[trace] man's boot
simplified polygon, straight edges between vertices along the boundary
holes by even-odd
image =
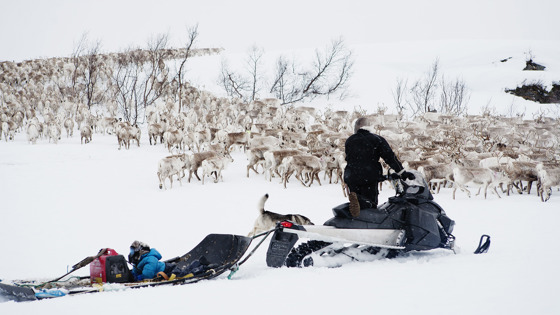
[[[360,213],[360,206],[357,195],[355,192],[350,192],[349,195],[349,208],[350,214],[354,217],[358,217]]]

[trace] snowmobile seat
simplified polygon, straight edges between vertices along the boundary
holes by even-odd
[[[337,206],[332,209],[334,216],[338,218],[346,218],[350,219],[354,218],[351,214],[349,210],[349,202],[348,202]],[[366,216],[368,216],[364,213],[369,213],[370,211],[368,210],[374,210],[372,209],[361,209],[360,214],[357,218],[364,219],[367,221]]]
[[[336,228],[373,229],[398,229],[402,228],[402,214],[400,211],[392,212],[385,211],[383,207],[377,208],[371,208],[361,209],[360,213],[358,217],[352,217],[349,210],[349,203],[344,203],[332,209],[335,218],[333,218],[324,223],[324,225],[338,227]]]

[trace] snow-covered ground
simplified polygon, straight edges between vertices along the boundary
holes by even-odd
[[[552,17],[559,5],[554,1],[530,1],[544,16],[521,17],[529,1],[477,1],[460,6],[447,1],[388,3],[363,7],[353,2],[344,8],[317,11],[308,2],[288,1],[274,11],[261,6],[246,7],[250,1],[215,4],[212,0],[204,12],[167,6],[158,13],[168,18],[155,27],[148,11],[156,12],[151,5],[125,6],[101,1],[84,12],[78,1],[18,2],[12,15],[20,15],[24,22],[2,19],[2,29],[19,25],[13,37],[3,32],[2,48],[11,47],[0,59],[19,60],[44,56],[69,55],[81,31],[92,30],[91,39],[101,38],[107,50],[127,48],[125,39],[146,40],[148,31],[154,34],[187,24],[175,15],[181,13],[200,24],[202,46],[223,46],[225,55],[191,59],[189,77],[194,84],[219,94],[216,84],[221,58],[240,61],[251,44],[263,45],[270,60],[300,48],[310,53],[342,34],[357,57],[350,89],[354,97],[343,102],[319,99],[311,105],[343,107],[350,110],[359,106],[371,112],[382,106],[392,111],[392,91],[398,78],[418,80],[438,57],[442,73],[451,79],[461,77],[471,91],[470,114],[479,114],[483,107],[495,108],[497,114],[521,112],[530,120],[533,113],[545,111],[553,117],[559,117],[557,105],[538,105],[504,93],[503,89],[538,80],[547,85],[560,79],[560,43]],[[560,308],[554,300],[560,290],[559,254],[555,240],[560,213],[560,194],[555,188],[549,202],[543,204],[533,191],[531,195],[472,197],[458,191],[454,201],[448,188],[434,198],[456,222],[457,254],[444,250],[416,253],[398,259],[351,263],[339,268],[271,269],[265,265],[266,242],[230,281],[225,277],[184,286],[151,288],[78,296],[28,303],[0,302],[0,314],[154,314],[284,314],[288,313],[329,314],[346,313],[413,314],[559,314]],[[262,175],[245,176],[246,158],[240,151],[233,154],[235,161],[224,173],[224,182],[185,182],[166,191],[158,190],[157,161],[169,153],[161,145],[149,146],[145,135],[140,146],[118,151],[116,137],[94,134],[92,144],[80,145],[79,137],[63,138],[56,146],[43,139],[31,146],[21,132],[13,142],[0,141],[0,279],[53,278],[65,273],[68,267],[108,246],[125,255],[132,240],[141,240],[160,250],[165,260],[187,252],[209,233],[248,234],[257,215],[257,202],[263,194],[270,193],[267,209],[282,213],[303,213],[319,225],[331,217],[331,208],[346,201],[338,184],[306,187],[293,180],[285,190],[277,180],[265,181]],[[546,72],[521,72],[528,53],[536,55],[535,61],[548,67]],[[473,254],[482,233],[492,237],[491,251],[481,256]],[[384,189],[379,197],[382,201],[395,194],[391,189]],[[56,20],[39,12],[58,12]],[[88,267],[75,274],[88,275]],[[16,47],[28,47],[24,54]]]
[[[559,213],[560,195],[555,190],[549,202],[543,204],[535,194],[504,196],[500,199],[491,193],[485,201],[481,195],[469,199],[464,193],[457,192],[457,199],[452,201],[450,189],[444,189],[435,199],[456,222],[457,254],[445,250],[417,253],[391,260],[349,263],[340,268],[270,269],[265,264],[267,241],[230,281],[225,277],[184,286],[151,288],[71,297],[27,303],[0,302],[1,314],[97,314],[101,311],[146,314],[159,311],[165,314],[202,313],[335,313],[353,311],[404,314],[410,312],[418,314],[557,314],[559,309],[554,300],[558,291],[560,278],[557,268],[560,258],[555,241]],[[339,185],[325,183],[307,188],[293,180],[285,190],[277,180],[267,182],[261,174],[245,176],[246,157],[242,152],[234,152],[234,162],[224,173],[224,182],[185,182],[166,191],[158,189],[156,170],[158,160],[168,154],[162,145],[149,146],[145,138],[141,146],[118,151],[115,136],[95,134],[91,144],[80,145],[78,137],[64,138],[56,145],[43,140],[35,145],[28,144],[24,135],[19,134],[14,142],[0,142],[0,188],[2,201],[0,239],[0,279],[53,278],[65,273],[68,267],[106,247],[114,248],[117,252],[126,254],[131,241],[141,240],[158,249],[166,259],[187,252],[209,233],[248,234],[258,213],[257,202],[264,193],[271,194],[266,209],[282,213],[303,213],[319,225],[331,216],[331,208],[345,201]],[[473,254],[482,233],[492,236],[491,250],[482,256]],[[395,192],[384,188],[379,199],[384,201]],[[88,275],[87,267],[75,274]]]

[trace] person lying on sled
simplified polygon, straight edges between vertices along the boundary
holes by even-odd
[[[160,253],[155,249],[140,241],[135,241],[131,244],[128,258],[129,262],[133,265],[132,274],[134,278],[134,281],[140,281],[154,278],[162,272],[167,275],[169,275],[175,266],[175,264],[167,263],[160,261],[162,257]]]

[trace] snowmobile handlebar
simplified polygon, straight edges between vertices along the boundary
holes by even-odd
[[[392,173],[388,174],[385,174],[380,176],[380,181],[393,180],[403,180],[401,176],[396,173]]]
[[[409,172],[405,171],[400,174],[394,173],[390,173],[385,175],[381,175],[381,177],[380,181],[384,181],[389,180],[393,182],[393,186],[394,186],[396,190],[396,194],[399,195],[405,192],[409,186],[406,181],[408,179],[413,180],[415,179],[415,175]]]
[[[396,173],[392,173],[385,175],[381,175],[381,179],[384,181],[385,180],[397,180],[404,181],[407,179],[413,180],[415,179],[415,175],[410,172],[404,171],[403,170],[401,174]]]

